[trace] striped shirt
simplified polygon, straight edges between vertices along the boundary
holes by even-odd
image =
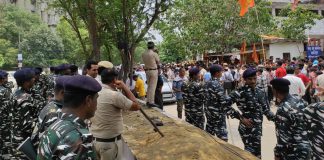
[[[292,95],[297,95],[301,97],[301,96],[305,95],[305,93],[306,89],[304,84],[302,80],[298,77],[292,74],[287,74],[287,75],[282,78],[284,78],[290,81],[289,92]]]

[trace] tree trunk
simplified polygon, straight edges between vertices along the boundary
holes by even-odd
[[[87,5],[89,13],[88,18],[88,24],[89,36],[91,41],[92,47],[92,51],[91,58],[92,58],[97,61],[101,60],[100,59],[100,49],[98,33],[97,23],[96,19],[96,15],[94,1],[92,0],[88,0],[88,5]]]

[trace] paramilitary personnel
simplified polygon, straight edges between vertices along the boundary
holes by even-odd
[[[31,136],[34,126],[35,119],[38,108],[37,104],[34,103],[34,99],[32,97],[31,88],[33,87],[35,80],[35,73],[33,69],[28,68],[24,68],[15,72],[14,77],[16,80],[18,87],[12,97],[12,105],[11,109],[12,115],[12,134],[13,132],[12,141],[12,150],[14,158],[12,159],[27,159],[26,156],[16,149],[25,139]]]
[[[93,136],[90,134],[84,121],[94,116],[96,110],[98,94],[102,87],[100,85],[95,79],[87,76],[75,75],[77,76],[72,76],[64,80],[64,103],[61,114],[59,112],[58,120],[51,125],[44,134],[41,138],[37,153],[38,151],[37,160],[58,159],[84,159],[91,160],[96,159],[95,154],[92,143]]]
[[[252,68],[249,68],[243,72],[243,77],[245,81],[245,85],[237,90],[231,93],[230,96],[233,102],[235,102],[242,114],[239,126],[239,132],[243,142],[245,150],[260,158],[261,158],[261,141],[262,131],[263,113],[270,120],[274,121],[274,114],[271,112],[269,107],[267,106],[263,91],[256,87],[256,70]]]
[[[8,73],[4,71],[0,70],[0,113],[1,117],[0,130],[0,159],[10,159],[9,153],[11,153],[7,150],[11,147],[9,146],[11,134],[10,131],[11,124],[10,117],[10,103],[11,89],[6,86],[6,85],[8,82]]]
[[[276,99],[276,104],[278,104],[278,107],[275,120],[277,143],[274,150],[275,159],[285,160],[289,160],[298,159],[306,160],[310,159],[310,144],[308,138],[306,127],[306,123],[303,117],[302,109],[306,107],[306,102],[296,96],[289,95],[289,88],[290,82],[286,79],[282,78],[278,78],[271,81],[270,83],[273,87],[273,92]]]
[[[50,101],[40,112],[39,117],[38,115],[37,131],[35,135],[33,135],[32,140],[33,143],[35,148],[37,148],[39,141],[39,139],[51,124],[55,122],[57,119],[59,112],[61,112],[62,106],[63,106],[64,90],[64,85],[63,87],[64,81],[67,77],[68,76],[61,76],[57,78],[56,78],[55,82],[54,93],[54,98],[50,100]]]
[[[45,75],[41,74],[43,70],[39,67],[35,67],[37,68],[34,68],[35,76],[35,82],[31,90],[32,92],[32,96],[35,102],[39,108],[37,108],[37,113],[34,115],[38,116],[39,113],[42,109],[47,103],[47,98],[46,92],[49,87],[49,81]],[[37,118],[36,116],[35,118]]]
[[[189,72],[189,81],[185,82],[183,85],[183,96],[185,109],[185,113],[186,121],[191,124],[201,129],[204,129],[204,114],[203,110],[204,96],[204,85],[199,81],[200,77],[199,72],[200,72],[198,68],[191,68]]]
[[[222,77],[222,73],[223,69],[220,65],[214,65],[210,67],[210,72],[212,77],[210,81],[207,82],[205,87],[206,107],[205,109],[206,113],[207,123],[206,127],[206,131],[212,135],[215,135],[219,138],[225,141],[229,140],[228,139],[226,125],[226,115],[227,113],[236,118],[239,119],[240,115],[240,113],[236,111],[231,107],[231,103],[229,99],[225,97],[223,85],[220,82],[220,78]]]
[[[308,107],[307,107],[303,109],[304,116],[306,123],[307,123],[306,128],[308,132],[309,142],[310,140],[312,151],[312,158],[313,160],[317,160],[324,159],[324,102],[320,102],[309,105]]]

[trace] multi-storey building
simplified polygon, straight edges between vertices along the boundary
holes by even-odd
[[[0,4],[3,3],[13,4],[16,5],[16,6],[31,12],[39,15],[44,22],[48,24],[49,28],[53,29],[54,31],[57,24],[59,21],[59,16],[55,11],[54,9],[49,7],[48,4],[49,1],[47,0],[0,0]]]

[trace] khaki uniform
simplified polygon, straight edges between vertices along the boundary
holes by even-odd
[[[92,123],[90,127],[91,132],[95,138],[94,144],[96,153],[98,159],[104,160],[111,159],[123,159],[122,154],[123,153],[122,148],[123,148],[121,139],[116,138],[121,135],[123,131],[123,125],[122,110],[129,110],[134,102],[130,100],[120,92],[119,92],[107,85],[103,84],[103,89],[98,93],[99,95],[97,102],[97,109],[94,116],[91,120]],[[113,141],[107,142],[108,139],[113,139]]]
[[[157,83],[158,77],[158,69],[157,71],[158,66],[157,62],[161,61],[160,60],[158,54],[154,52],[155,51],[148,49],[150,50],[148,50],[142,54],[142,59],[145,65],[145,70],[147,78],[148,89],[147,90],[147,102],[151,103],[152,104],[154,103],[155,91]]]

